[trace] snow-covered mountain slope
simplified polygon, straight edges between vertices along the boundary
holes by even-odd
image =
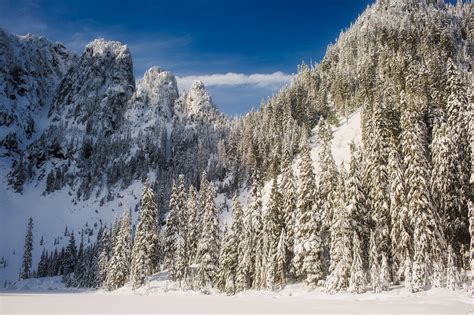
[[[35,132],[41,131],[45,126],[44,120],[60,82],[69,69],[76,61],[77,57],[60,43],[53,43],[42,37],[36,37],[29,34],[25,36],[17,36],[0,29],[0,155],[13,153],[23,149],[34,137]]]

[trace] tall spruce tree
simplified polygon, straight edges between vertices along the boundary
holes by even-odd
[[[402,148],[404,156],[405,176],[408,194],[408,208],[410,215],[411,223],[414,227],[414,254],[412,276],[412,285],[414,291],[424,290],[429,283],[438,284],[437,277],[443,274],[444,256],[447,248],[437,211],[435,211],[430,188],[430,168],[427,153],[427,134],[426,126],[423,120],[423,104],[410,99],[407,104],[402,116]]]
[[[219,249],[219,231],[218,210],[215,204],[215,189],[205,180],[205,194],[200,196],[205,199],[205,204],[203,220],[203,228],[201,238],[198,247],[198,256],[197,261],[199,265],[197,276],[197,285],[200,290],[208,294],[210,288],[215,284],[218,269]]]
[[[390,206],[391,228],[390,234],[391,242],[391,256],[393,264],[393,279],[396,284],[400,280],[405,279],[406,260],[412,256],[413,252],[413,240],[412,238],[413,232],[408,211],[407,194],[404,175],[404,167],[398,150],[392,145],[389,156],[389,171],[390,193]]]
[[[187,234],[189,257],[189,262],[192,263],[195,261],[196,257],[198,240],[200,235],[200,220],[198,203],[196,190],[193,185],[191,185],[188,192],[187,199],[187,207],[186,205],[187,212],[188,236]]]
[[[285,250],[286,252],[285,256],[287,261],[284,266],[286,273],[290,272],[291,262],[294,256],[294,242],[297,207],[295,177],[292,166],[292,160],[290,154],[289,149],[286,149],[283,156],[280,186],[280,191],[282,195],[282,212],[283,226],[285,230]]]
[[[108,290],[114,290],[120,288],[128,281],[130,270],[132,245],[131,230],[131,214],[129,209],[125,208],[119,222],[117,235],[112,246],[112,255],[108,267],[108,271],[106,281],[106,286]]]
[[[359,294],[365,292],[367,283],[367,275],[364,267],[362,258],[363,254],[361,245],[357,231],[353,233],[352,250],[353,256],[352,260],[352,264],[350,272],[349,288],[348,290],[353,293],[357,293]]]
[[[276,265],[277,261],[278,246],[283,225],[282,214],[282,197],[278,187],[278,181],[275,173],[272,183],[270,198],[265,217],[264,228],[265,233],[264,237],[266,244],[266,287],[273,290],[275,287],[275,282],[280,282],[278,278],[281,275],[277,271]]]
[[[32,274],[32,262],[33,240],[33,219],[30,217],[28,220],[27,228],[24,245],[23,259],[22,264],[20,276],[23,279],[29,278]]]
[[[352,245],[351,240],[352,232],[352,228],[350,220],[351,214],[351,207],[347,205],[345,190],[345,181],[343,169],[341,167],[341,174],[337,188],[339,196],[336,209],[333,214],[333,220],[330,229],[331,244],[330,251],[331,262],[330,260],[329,274],[326,281],[326,290],[330,293],[335,293],[348,288],[349,286],[350,274],[352,263]]]
[[[169,210],[166,221],[166,225],[164,239],[164,268],[168,270],[170,279],[175,280],[176,276],[176,256],[178,239],[179,233],[180,221],[180,213],[181,211],[180,206],[182,203],[179,199],[179,194],[177,185],[173,182],[170,199]],[[184,242],[184,238],[182,241]]]
[[[144,283],[145,277],[150,275],[157,270],[157,262],[158,252],[157,254],[159,238],[158,221],[159,215],[157,206],[155,200],[155,196],[147,181],[144,185],[143,192],[141,197],[138,223],[136,227],[134,242],[132,252],[131,272],[130,276],[132,281],[133,288],[138,288]]]
[[[297,210],[294,240],[294,255],[292,263],[293,274],[298,278],[304,279],[306,276],[303,265],[306,256],[315,254],[315,248],[309,245],[312,243],[316,246],[321,246],[319,239],[318,241],[320,230],[320,222],[318,210],[316,207],[316,193],[315,178],[309,149],[307,143],[302,149],[300,158],[299,171],[300,186],[298,187],[297,198]],[[318,251],[320,247],[316,247],[316,252]],[[306,137],[305,141],[309,140]],[[314,259],[314,256],[309,259]]]

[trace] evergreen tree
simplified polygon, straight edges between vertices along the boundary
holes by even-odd
[[[331,258],[328,277],[326,281],[326,290],[331,293],[335,293],[348,288],[349,287],[350,273],[352,262],[352,253],[351,234],[352,229],[350,221],[351,209],[347,204],[345,196],[344,179],[343,175],[341,175],[337,189],[339,196],[338,205],[334,212],[332,224],[330,230],[331,241],[330,254]]]
[[[404,174],[404,168],[398,151],[392,146],[389,157],[389,164],[390,196],[390,206],[391,228],[390,236],[391,238],[391,250],[393,265],[393,278],[395,283],[405,278],[404,272],[406,267],[405,261],[411,257],[413,252],[412,237],[413,234],[408,211],[407,196]]]
[[[382,291],[382,284],[380,280],[380,271],[379,256],[378,247],[375,239],[374,232],[371,232],[370,239],[370,246],[369,261],[370,275],[371,285],[374,293],[378,293]]]
[[[214,201],[215,199],[215,192],[213,187],[207,183],[205,185],[205,194],[200,197],[205,198],[205,203],[202,235],[198,247],[198,265],[199,263],[197,278],[197,284],[200,290],[204,292],[209,292],[209,288],[213,286],[216,279],[219,255],[219,232],[218,211]]]
[[[239,261],[238,261],[240,252],[242,248],[239,243],[239,239],[243,232],[243,214],[241,206],[235,194],[233,200],[232,224],[230,230],[226,232],[224,237],[219,266],[219,288],[229,294],[235,294],[237,287],[237,276]]]
[[[455,257],[453,251],[453,249],[451,245],[449,245],[448,250],[447,272],[446,280],[447,288],[451,290],[455,290],[458,288],[459,276],[458,270],[454,261]]]
[[[256,233],[254,231],[254,212],[261,202],[260,197],[260,193],[258,181],[258,173],[254,171],[251,189],[251,196],[249,196],[249,204],[243,217],[242,224],[242,236],[239,240],[239,254],[236,279],[236,290],[240,291],[248,289],[252,287],[254,279],[255,265],[255,237]]]
[[[270,199],[265,217],[264,228],[265,236],[264,234],[266,253],[266,287],[273,290],[275,286],[275,282],[281,282],[278,278],[280,275],[276,269],[277,261],[278,245],[280,238],[281,231],[283,227],[282,216],[282,197],[279,191],[277,178],[275,174],[272,181],[272,185]]]
[[[455,203],[449,211],[448,222],[449,227],[448,236],[449,240],[453,239],[454,251],[456,253],[460,252],[461,246],[465,246],[469,243],[468,223],[469,209],[468,211],[469,182],[471,174],[471,144],[473,140],[470,130],[470,125],[473,119],[472,114],[472,108],[470,108],[465,85],[457,67],[453,60],[450,57],[447,62],[447,89],[448,95],[446,108],[448,129],[451,131],[450,137],[452,141],[451,153],[455,161],[457,161],[457,170],[453,187],[456,195]]]
[[[123,286],[129,278],[132,245],[131,232],[131,215],[129,210],[125,208],[118,225],[118,233],[113,245],[111,258],[108,267],[109,265],[106,281],[107,290],[114,290]]]
[[[77,249],[74,236],[74,230],[70,234],[69,242],[66,248],[62,262],[62,272],[64,284],[68,287],[74,285],[71,275],[74,272],[77,261]]]
[[[354,232],[353,241],[352,254],[353,252],[352,264],[350,272],[349,289],[350,292],[357,293],[359,294],[365,292],[366,287],[367,283],[367,276],[364,267],[362,259],[363,254],[359,237],[357,232]]]
[[[288,261],[287,254],[288,254],[286,242],[286,232],[284,228],[283,228],[280,234],[275,261],[275,279],[274,286],[283,289],[287,282],[287,275],[288,269],[287,265],[289,260]]]
[[[350,143],[351,156],[346,193],[351,216],[352,227],[358,235],[358,239],[363,252],[368,248],[369,236],[369,227],[370,223],[369,216],[369,212],[367,202],[367,196],[363,186],[362,167],[363,169],[361,151],[357,149],[354,143]],[[366,252],[362,257],[364,265],[367,265],[367,261]]]
[[[110,235],[106,229],[104,229],[98,240],[99,242],[98,250],[99,254],[98,261],[98,287],[106,284],[107,275],[108,271],[109,261],[111,254],[111,245]]]
[[[443,233],[439,225],[439,218],[433,204],[430,192],[430,169],[427,156],[426,127],[421,116],[423,107],[418,104],[411,101],[403,112],[402,121],[403,130],[402,137],[402,145],[406,168],[405,173],[405,177],[407,185],[408,207],[414,230],[414,257],[412,275],[412,284],[415,291],[424,290],[427,284],[434,280],[433,275],[440,275],[443,271],[444,254],[446,245]]]
[[[23,259],[22,264],[20,276],[23,280],[24,279],[31,277],[32,273],[32,262],[33,240],[33,219],[30,217],[28,221],[27,229],[25,238],[24,247]]]
[[[290,267],[294,254],[294,242],[297,206],[296,194],[295,179],[294,173],[292,167],[292,161],[289,150],[285,149],[282,165],[282,172],[280,184],[280,191],[282,195],[282,206],[283,226],[285,230],[285,242],[286,252],[285,256],[287,261],[284,265],[286,274],[290,271]]]
[[[252,254],[254,263],[253,264],[254,269],[253,272],[253,287],[258,289],[266,286],[265,276],[266,277],[265,267],[266,257],[265,252],[264,235],[263,230],[264,232],[263,212],[262,199],[260,176],[257,168],[254,171],[251,192],[249,208],[252,218],[252,228],[253,226],[252,234],[253,252]]]
[[[187,212],[188,234],[187,238],[188,240],[188,245],[189,257],[190,263],[194,262],[196,257],[197,247],[198,241],[200,234],[200,224],[198,211],[199,211],[198,205],[197,196],[194,186],[190,185],[187,197]]]
[[[157,263],[156,261],[159,238],[158,223],[158,210],[155,201],[155,196],[148,183],[145,183],[140,203],[140,210],[138,223],[136,228],[134,242],[132,251],[131,272],[130,278],[131,277],[133,288],[138,288],[144,283],[145,277],[152,274],[157,268]]]
[[[294,252],[294,257],[292,263],[293,272],[297,278],[305,278],[306,274],[304,271],[304,263],[305,257],[310,256],[308,262],[313,259],[320,260],[313,255],[319,250],[321,245],[319,240],[320,226],[319,214],[316,207],[316,189],[314,180],[315,180],[310,153],[308,146],[304,146],[302,149],[299,168],[300,172],[300,180],[301,184],[298,188],[297,207],[297,214],[295,227]],[[311,246],[310,243],[315,246]]]
[[[177,186],[173,183],[170,199],[170,203],[168,215],[166,222],[166,226],[164,240],[164,267],[169,271],[170,279],[174,280],[176,277],[176,270],[175,266],[176,260],[177,243],[179,234],[180,217],[180,213],[181,209],[178,207],[183,203],[178,200],[179,196]]]

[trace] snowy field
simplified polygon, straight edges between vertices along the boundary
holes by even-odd
[[[329,295],[318,289],[311,292],[297,284],[291,285],[279,292],[258,291],[252,290],[232,296],[221,294],[204,295],[198,292],[177,290],[175,284],[158,278],[152,279],[143,287],[136,291],[132,291],[129,286],[110,293],[102,290],[90,291],[64,288],[60,282],[60,277],[33,279],[22,281],[10,290],[0,292],[0,314],[84,314],[88,313],[105,314],[110,313],[131,314],[148,313],[171,314],[183,313],[216,314],[291,314],[300,313],[323,314],[468,314],[474,314],[474,299],[470,298],[464,290],[452,291],[444,289],[435,289],[411,295],[402,287],[393,287],[391,291],[378,294],[369,293],[358,295],[348,293]]]

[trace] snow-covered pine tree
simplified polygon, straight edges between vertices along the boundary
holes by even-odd
[[[386,108],[379,99],[374,106],[372,121],[372,138],[369,156],[370,179],[371,179],[369,196],[372,210],[372,219],[375,226],[374,235],[376,243],[379,247],[378,251],[381,259],[383,253],[389,256],[391,247],[390,244],[390,199],[388,187],[388,154],[390,145],[391,145],[387,120],[384,116]]]
[[[242,291],[251,288],[254,279],[255,265],[254,237],[253,218],[253,208],[249,205],[243,215],[242,224],[242,234],[239,240],[239,254],[236,275],[236,291]],[[252,185],[253,192],[256,193],[255,186]]]
[[[348,205],[350,209],[352,228],[357,235],[357,240],[359,241],[360,253],[362,261],[362,266],[365,271],[368,265],[368,257],[369,241],[370,231],[369,233],[370,224],[369,211],[367,203],[367,195],[363,185],[362,174],[363,161],[360,149],[357,149],[354,143],[350,143],[351,157],[349,168],[348,181],[346,191],[346,196],[348,201]]]
[[[453,252],[453,249],[451,245],[449,245],[448,250],[448,254],[446,281],[447,288],[451,290],[455,290],[458,288],[459,278],[459,273],[454,260],[455,260],[455,256]]]
[[[451,211],[456,211],[449,216],[449,225],[453,227],[451,232],[454,236],[449,235],[449,239],[454,239],[454,253],[459,253],[462,246],[467,246],[469,241],[468,224],[469,209],[468,211],[469,182],[471,174],[471,153],[472,134],[470,130],[473,118],[472,109],[469,105],[467,91],[461,75],[454,61],[450,57],[447,62],[447,89],[448,95],[446,107],[448,129],[451,131],[450,136],[453,142],[453,146],[451,151],[458,166],[456,178],[455,187],[458,193],[456,198],[457,204]]]
[[[295,178],[292,166],[292,160],[289,149],[285,149],[283,157],[282,166],[280,186],[280,191],[282,195],[282,202],[283,224],[285,230],[286,262],[284,266],[285,270],[286,274],[293,268],[289,268],[294,255],[294,241],[297,207]]]
[[[327,231],[332,221],[332,211],[334,207],[334,203],[336,198],[336,188],[338,184],[338,174],[336,165],[332,154],[331,145],[333,137],[330,126],[325,119],[321,119],[318,127],[317,138],[320,148],[318,157],[320,169],[318,191],[318,197],[321,203],[319,211],[323,222],[323,234],[327,234]],[[329,239],[327,235],[323,235],[323,241],[328,245]]]
[[[109,261],[112,249],[111,248],[112,246],[109,233],[106,228],[104,228],[98,240],[99,242],[98,250],[99,254],[98,261],[98,286],[105,286],[107,277]]]
[[[106,288],[109,290],[114,290],[123,286],[129,279],[132,246],[131,231],[131,212],[125,207],[123,213],[119,221],[117,235],[113,244],[112,253],[108,266],[108,271],[106,281]]]
[[[332,219],[333,219],[330,229],[330,261],[329,274],[326,281],[326,290],[330,293],[335,293],[348,288],[351,275],[350,273],[352,264],[352,248],[351,239],[352,235],[351,216],[351,208],[348,204],[346,198],[345,179],[343,166],[341,166],[341,173],[337,187],[338,199],[334,210]]]
[[[287,265],[289,261],[287,257],[288,252],[286,242],[286,232],[284,228],[281,231],[278,244],[277,246],[277,250],[275,262],[275,276],[274,287],[276,288],[283,289],[287,282],[287,277],[288,269]]]
[[[157,206],[155,202],[155,196],[147,181],[144,185],[143,191],[140,202],[140,209],[138,223],[136,228],[132,253],[131,272],[130,276],[132,281],[133,288],[139,288],[144,282],[146,277],[156,271],[157,267],[157,254],[159,237],[158,222],[159,215]]]
[[[64,284],[68,287],[74,285],[72,275],[73,271],[74,272],[77,261],[77,249],[74,235],[74,231],[71,231],[70,234],[69,242],[66,248],[62,262],[62,270],[63,280]]]
[[[200,196],[205,200],[204,216],[202,221],[203,227],[200,241],[198,245],[198,256],[197,261],[199,265],[197,276],[197,285],[200,290],[208,294],[210,288],[215,284],[218,269],[219,249],[219,233],[218,210],[215,204],[215,190],[206,180],[205,185],[205,194]]]
[[[294,248],[294,256],[292,262],[292,266],[293,274],[298,278],[303,279],[307,277],[304,268],[304,261],[306,256],[311,255],[315,253],[315,249],[309,245],[312,243],[316,246],[321,246],[318,239],[320,234],[320,222],[318,210],[315,205],[316,201],[316,193],[315,178],[309,149],[307,141],[308,139],[306,134],[304,141],[307,144],[302,146],[300,155],[299,172],[300,185],[297,192],[297,211],[295,223]],[[315,256],[309,259],[314,259],[319,260]],[[315,248],[317,252],[319,248]]]
[[[357,230],[353,234],[352,250],[353,256],[352,260],[352,264],[350,272],[349,289],[350,292],[359,294],[365,292],[367,284],[367,276],[362,259],[363,253]]]
[[[382,255],[380,271],[380,279],[381,287],[383,291],[388,291],[390,288],[390,270],[388,265],[388,261],[387,254],[383,252]]]
[[[414,254],[412,276],[412,283],[414,292],[424,290],[427,284],[431,282],[436,286],[441,284],[440,276],[444,274],[444,259],[447,249],[443,231],[440,226],[440,220],[432,202],[430,186],[430,169],[427,152],[428,147],[426,126],[423,120],[423,104],[410,99],[406,104],[405,109],[402,113],[402,148],[404,156],[405,176],[408,194],[408,207],[412,226],[414,226]],[[406,99],[402,94],[403,105]]]
[[[164,238],[164,268],[168,270],[170,279],[175,280],[176,278],[176,267],[175,269],[176,259],[177,243],[178,239],[180,223],[180,213],[181,211],[180,206],[182,203],[179,199],[179,193],[177,185],[173,182],[170,199],[169,210],[166,221],[166,226]]]
[[[238,270],[240,252],[242,248],[239,243],[239,240],[243,233],[243,215],[242,208],[238,200],[236,195],[234,195],[232,205],[233,205],[232,220],[232,224],[230,230],[226,232],[223,242],[223,247],[221,253],[219,268],[219,275],[220,289],[224,291],[228,294],[235,294],[237,287],[236,281]]]
[[[378,247],[376,243],[374,232],[372,231],[370,235],[370,242],[369,257],[370,279],[372,289],[374,293],[378,293],[382,291],[382,285],[380,279],[380,270],[379,257],[380,255],[378,251]]]
[[[432,167],[431,186],[433,194],[433,200],[439,209],[441,217],[443,221],[443,228],[448,242],[452,244],[456,242],[456,229],[460,206],[461,199],[459,195],[460,188],[459,171],[459,160],[457,159],[455,145],[453,141],[454,136],[452,131],[445,121],[444,113],[440,110],[432,131],[433,136],[433,140],[431,144],[431,155]],[[460,244],[455,244],[458,249]]]
[[[180,233],[176,237],[176,249],[174,258],[173,279],[179,282],[181,287],[186,287],[187,283],[188,263],[188,253],[186,247],[185,237]]]
[[[265,258],[266,260],[264,241],[264,225],[263,218],[262,195],[261,190],[262,184],[260,181],[260,175],[258,169],[254,169],[251,191],[250,200],[248,207],[252,217],[252,224],[253,228],[252,232],[253,244],[254,248],[252,254],[254,262],[253,281],[253,287],[258,289],[265,287],[266,283],[265,279],[266,275],[265,268]]]
[[[31,276],[32,272],[32,262],[33,240],[33,219],[30,217],[28,220],[27,228],[24,245],[23,259],[22,264],[20,276],[23,279],[29,278]]]
[[[276,268],[277,260],[278,245],[280,238],[281,231],[283,227],[282,218],[282,196],[279,190],[278,185],[277,175],[275,174],[273,179],[269,203],[266,212],[264,224],[264,238],[266,245],[266,288],[273,290],[275,287],[275,282],[280,282],[278,278],[280,275]]]
[[[196,258],[197,247],[198,241],[200,234],[200,230],[201,224],[200,224],[198,211],[199,211],[198,205],[197,194],[195,189],[193,185],[190,185],[187,197],[187,207],[186,205],[187,213],[188,235],[187,234],[189,257],[189,262],[190,264],[194,262]]]
[[[389,156],[389,163],[388,167],[389,171],[390,193],[390,206],[391,228],[390,234],[391,242],[391,253],[393,277],[394,284],[405,278],[404,272],[406,268],[405,261],[411,257],[413,252],[413,241],[412,236],[413,234],[408,211],[407,196],[404,174],[404,167],[398,150],[395,146],[391,146]]]

